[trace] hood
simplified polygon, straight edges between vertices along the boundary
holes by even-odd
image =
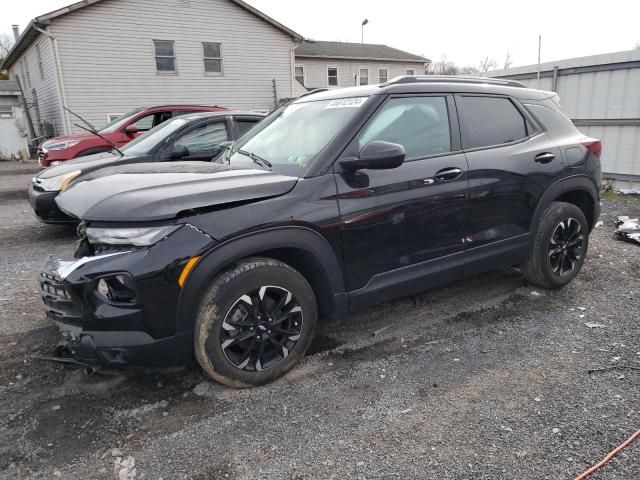
[[[97,138],[96,136],[90,133],[86,132],[87,133],[80,133],[71,135],[61,136],[55,137],[45,141],[40,146],[41,148],[46,146],[60,143],[64,142],[77,141],[81,141],[86,140],[92,138]]]
[[[174,218],[180,213],[187,210],[219,206],[236,202],[258,200],[288,193],[299,179],[263,170],[235,169],[227,165],[198,162],[169,163],[159,164],[136,164],[99,170],[94,173],[98,178],[85,179],[71,186],[56,197],[56,203],[63,212],[85,221],[152,221]],[[103,176],[105,170],[110,170],[109,175]]]
[[[131,157],[120,157],[119,155],[108,152],[96,153],[98,154],[89,155],[66,161],[58,165],[46,168],[37,175],[35,179],[44,179],[66,174],[77,170],[88,171],[107,165],[114,165],[124,163],[118,160],[126,160],[131,161]]]

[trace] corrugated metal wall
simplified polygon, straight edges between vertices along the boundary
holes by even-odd
[[[586,135],[601,139],[603,143],[603,153],[602,157],[603,171],[613,178],[640,180],[640,50],[629,51],[543,63],[540,67],[541,79],[537,80],[537,65],[533,65],[492,72],[488,76],[516,79],[529,87],[556,91],[560,97],[563,110]]]

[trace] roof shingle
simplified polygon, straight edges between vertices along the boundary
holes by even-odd
[[[305,40],[295,49],[295,55],[299,57],[317,57],[321,58],[375,60],[389,60],[427,63],[431,61],[423,56],[416,55],[381,44],[371,44],[340,42]]]

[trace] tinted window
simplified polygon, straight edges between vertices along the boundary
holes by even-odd
[[[174,142],[174,150],[176,146],[185,146],[189,151],[189,155],[213,152],[217,146],[221,143],[229,140],[227,132],[226,122],[221,121],[195,128],[182,136]]]
[[[414,158],[445,153],[451,151],[450,135],[447,106],[445,97],[412,97],[408,98],[393,98],[388,101],[364,129],[359,138],[360,149],[373,140],[381,140],[399,144],[405,148],[407,158]]]
[[[465,148],[472,148],[499,145],[515,141],[527,137],[527,132],[525,119],[512,102],[508,98],[462,96],[465,128],[463,130],[463,143]]]
[[[252,128],[258,121],[257,119],[253,120],[254,119],[245,119],[243,120],[239,120],[237,121],[238,131],[238,138],[239,138]]]
[[[545,127],[549,136],[555,139],[560,139],[565,136],[572,136],[578,133],[576,128],[571,121],[560,113],[541,105],[525,104],[525,106]]]

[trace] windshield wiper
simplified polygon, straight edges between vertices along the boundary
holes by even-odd
[[[273,165],[272,164],[272,163],[265,159],[252,152],[245,151],[245,150],[240,149],[236,151],[236,152],[248,157],[255,163],[261,166],[261,167],[271,169]]]

